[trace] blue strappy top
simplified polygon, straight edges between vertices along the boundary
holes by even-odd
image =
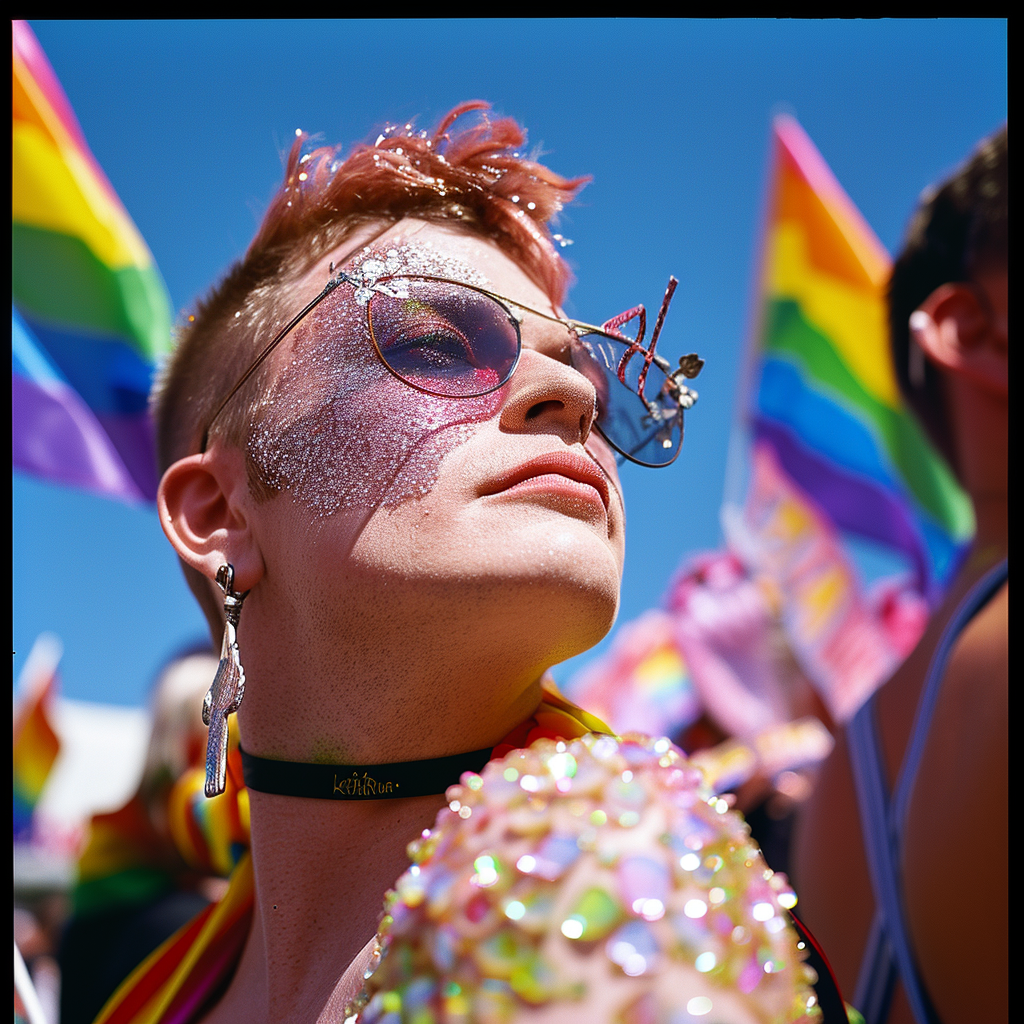
[[[941,636],[923,686],[908,746],[891,796],[888,792],[873,696],[857,713],[847,728],[851,762],[876,909],[853,1000],[868,1024],[886,1024],[897,977],[902,983],[917,1024],[940,1024],[940,1020],[929,998],[914,957],[903,899],[900,870],[903,829],[916,775],[920,765],[949,656],[962,630],[1006,582],[1009,573],[1006,559],[991,570],[973,587],[954,613]]]

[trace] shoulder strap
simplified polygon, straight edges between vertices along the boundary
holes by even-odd
[[[876,716],[874,696],[863,706],[848,726],[850,753],[868,865],[875,897],[876,911],[857,984],[855,1002],[869,1024],[883,1024],[888,1016],[897,970],[918,1024],[937,1024],[939,1018],[925,990],[914,957],[904,907],[899,872],[902,830],[949,657],[962,630],[1008,578],[1008,566],[1005,560],[987,573],[971,590],[958,607],[941,636],[923,687],[907,749],[902,763],[892,801],[888,797]]]
[[[854,995],[854,1003],[863,1015],[867,1024],[885,1024],[896,980],[896,966],[889,923],[891,900],[887,898],[891,887],[896,885],[895,866],[898,861],[892,855],[892,838],[889,832],[889,803],[875,715],[875,698],[873,694],[847,725],[850,760],[857,796],[861,828],[876,908]]]
[[[987,572],[972,588],[955,611],[942,634],[932,659],[920,697],[913,727],[896,783],[890,813],[897,838],[901,837],[913,787],[924,751],[931,723],[941,690],[941,686],[949,658],[962,631],[980,610],[987,604],[1008,579],[1008,561],[1004,560]]]

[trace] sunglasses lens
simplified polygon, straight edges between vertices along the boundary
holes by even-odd
[[[493,391],[511,378],[519,353],[519,328],[502,305],[475,290],[450,283],[397,277],[383,283],[387,291],[376,291],[368,306],[372,337],[386,365],[400,378],[425,392],[448,397],[473,397]]]
[[[643,354],[635,351],[631,356],[628,343],[608,335],[595,333],[583,335],[572,347],[572,366],[589,378],[596,388],[598,399],[597,427],[605,438],[622,454],[645,466],[664,466],[674,461],[681,447],[683,432],[683,412],[679,405],[674,384],[656,364],[649,364],[643,384],[644,399],[639,398],[640,377],[645,365]]]

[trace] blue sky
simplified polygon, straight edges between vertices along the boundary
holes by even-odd
[[[681,280],[662,342],[672,354],[698,350],[707,362],[678,463],[666,470],[623,469],[629,520],[620,624],[657,602],[673,570],[687,554],[720,545],[719,511],[740,362],[747,339],[771,117],[780,110],[794,113],[885,245],[894,252],[921,189],[950,170],[1007,116],[1005,20],[852,21],[516,20],[215,22],[31,22],[102,165],[153,252],[180,314],[243,252],[281,175],[282,157],[298,127],[345,146],[371,138],[386,121],[431,125],[458,101],[480,97],[521,122],[549,165],[565,175],[590,174],[594,178],[557,229],[575,242],[566,252],[578,278],[567,308],[571,314],[596,322],[639,302],[656,307],[670,272]],[[152,510],[134,508],[14,475],[14,666],[17,673],[37,633],[50,629],[64,640],[62,691],[71,698],[140,705],[162,661],[206,630]],[[860,560],[869,574],[873,565],[869,551]]]

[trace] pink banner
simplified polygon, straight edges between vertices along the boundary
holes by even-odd
[[[908,592],[895,593],[891,584],[885,588],[883,607],[877,608],[867,599],[831,525],[806,494],[782,471],[770,446],[757,443],[752,452],[753,473],[739,536],[730,538],[753,573],[766,577],[778,588],[787,634],[801,665],[818,690],[837,724],[845,723],[878,686],[887,679],[920,636],[928,615],[920,599]]]

